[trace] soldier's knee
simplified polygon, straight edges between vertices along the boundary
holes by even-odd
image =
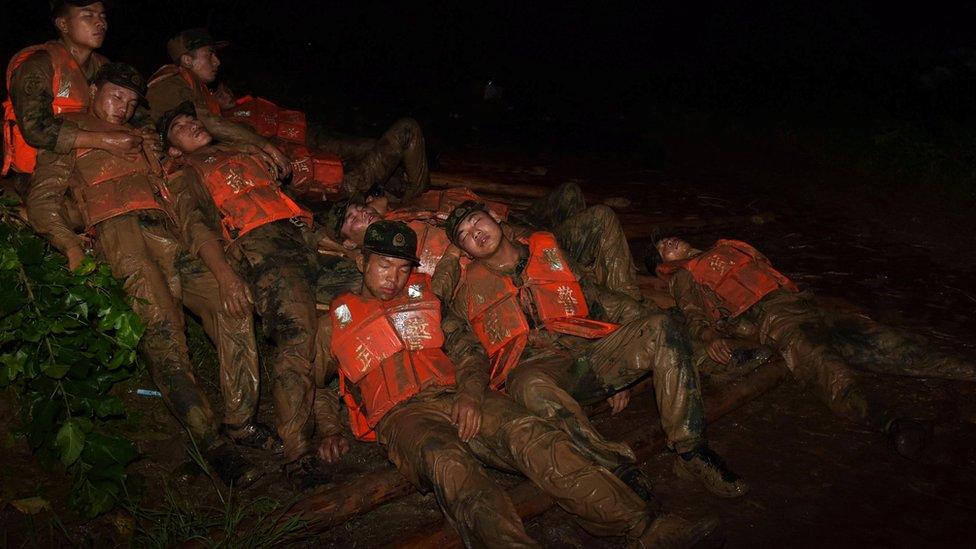
[[[390,131],[396,135],[401,136],[407,142],[422,136],[422,131],[419,124],[415,119],[408,117],[404,117],[397,120],[391,127]]]
[[[506,383],[506,389],[510,397],[517,402],[522,404],[530,409],[536,408],[532,404],[539,399],[546,391],[546,387],[552,384],[550,379],[546,376],[537,371],[530,369],[517,369],[510,373]]]
[[[594,219],[605,225],[609,223],[612,223],[617,220],[617,214],[613,209],[605,205],[601,204],[599,205],[590,206],[587,211]]]

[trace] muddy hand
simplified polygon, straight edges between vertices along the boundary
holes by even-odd
[[[482,418],[480,406],[474,398],[459,392],[454,403],[452,414],[452,421],[458,428],[458,435],[461,440],[466,443],[475,437],[480,430]]]
[[[630,390],[622,390],[608,398],[607,401],[611,408],[611,415],[616,415],[626,408],[629,403],[630,397]]]
[[[142,146],[143,138],[140,133],[132,130],[118,130],[102,132],[100,143],[102,149],[116,156],[132,161],[137,160],[142,151]]]
[[[318,451],[320,458],[327,463],[332,464],[337,462],[349,451],[350,447],[348,440],[340,434],[325,436],[320,445]]]

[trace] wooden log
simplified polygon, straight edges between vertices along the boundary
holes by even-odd
[[[459,187],[465,187],[478,193],[527,198],[540,198],[548,194],[552,189],[541,185],[501,183],[493,180],[475,176],[455,174],[450,174],[439,172],[434,172],[430,174],[431,186],[448,188]]]
[[[365,474],[336,486],[321,489],[294,505],[290,511],[289,515],[298,515],[309,521],[308,530],[312,532],[323,532],[348,520],[371,510],[383,504],[411,493],[415,488],[393,467],[386,467],[381,470]]]
[[[704,398],[704,402],[707,421],[712,422],[771,390],[787,377],[787,369],[779,362],[772,362],[761,367],[747,377],[734,384],[724,386]],[[461,547],[461,541],[455,530],[447,522],[442,521],[427,526],[398,545],[404,548],[417,549],[431,547],[446,549]],[[540,515],[555,503],[549,495],[544,493],[528,480],[509,490],[509,495],[523,521]],[[647,428],[633,431],[622,440],[632,446],[640,463],[665,447],[666,440],[659,422],[655,422]]]

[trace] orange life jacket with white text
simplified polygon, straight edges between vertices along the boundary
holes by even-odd
[[[444,337],[441,327],[441,304],[430,288],[430,276],[414,273],[398,296],[388,301],[347,293],[334,299],[330,308],[332,328],[331,351],[338,363],[340,391],[349,412],[351,427],[356,437],[362,440],[375,440],[375,425],[393,408],[431,385],[446,386],[455,385],[455,366],[443,351]]]
[[[454,299],[463,299],[468,320],[492,361],[491,387],[497,388],[504,384],[507,374],[517,363],[528,341],[530,325],[522,306],[525,301],[530,301],[537,327],[553,332],[592,339],[601,338],[613,332],[618,325],[588,318],[589,312],[582,289],[559,247],[553,234],[546,232],[535,232],[528,239],[529,255],[523,274],[523,285],[516,288],[511,276],[496,274],[479,262],[471,263],[465,275],[465,295],[458,295]]]
[[[40,45],[31,46],[22,50],[13,56],[7,67],[6,78],[8,96],[3,105],[4,112],[3,127],[4,156],[2,169],[0,175],[6,175],[11,168],[20,173],[33,173],[36,163],[37,150],[26,142],[19,126],[10,96],[10,90],[13,73],[32,55],[41,50],[48,52],[53,68],[51,87],[53,93],[52,110],[55,116],[71,113],[81,112],[87,109],[89,100],[89,83],[80,65],[60,41],[52,40]],[[94,52],[91,59],[95,70],[106,62],[105,58]]]
[[[188,69],[172,64],[167,64],[159,68],[149,80],[148,84],[150,87],[159,81],[177,74],[190,88],[193,94],[201,97],[204,101],[208,112],[217,116],[221,115],[221,110],[218,102],[216,98],[205,83],[201,81]]]
[[[186,159],[186,163],[198,172],[201,181],[209,192],[220,214],[225,236],[231,241],[263,225],[282,220],[291,220],[299,225],[312,226],[312,214],[298,205],[282,192],[277,182],[267,166],[250,154],[213,147],[191,154]]]
[[[99,149],[75,149],[76,159],[72,176],[72,192],[88,231],[100,222],[113,217],[141,210],[159,210],[172,217],[167,189],[161,169],[152,151],[144,151],[134,162]],[[74,120],[83,130],[100,131],[118,131],[120,127],[102,121],[87,113],[65,114],[66,119]]]
[[[773,291],[783,289],[792,292],[799,291],[794,283],[774,268],[764,256],[749,244],[735,240],[719,240],[714,246],[691,259],[665,263],[658,266],[657,273],[662,278],[668,278],[680,268],[691,273],[696,282],[710,291],[702,293],[708,313],[715,320],[740,315]]]
[[[237,99],[234,106],[223,111],[224,118],[247,125],[253,129],[257,134],[267,138],[277,138],[283,141],[302,145],[306,143],[307,125],[305,114],[299,111],[284,109],[263,98],[248,95]]]

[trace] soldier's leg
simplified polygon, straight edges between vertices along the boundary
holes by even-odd
[[[344,177],[343,188],[349,194],[366,191],[375,184],[387,181],[399,165],[403,165],[406,176],[407,188],[398,193],[401,200],[406,201],[418,196],[426,190],[429,183],[429,171],[427,163],[425,142],[422,131],[414,119],[404,118],[394,123],[375,143],[371,149],[360,156],[350,167]]]
[[[586,207],[585,199],[581,188],[575,182],[565,182],[545,196],[533,202],[523,215],[529,225],[539,229],[552,230],[565,221],[582,212]]]
[[[184,254],[177,263],[183,290],[183,305],[201,319],[204,330],[217,349],[220,369],[220,388],[224,406],[222,422],[233,439],[244,435],[237,432],[250,426],[255,418],[259,396],[259,361],[256,346],[252,314],[236,317],[225,311],[220,300],[219,286],[215,278],[201,261]]]
[[[377,427],[377,440],[386,448],[389,458],[403,475],[416,485],[434,491],[438,503],[447,518],[459,533],[466,546],[489,547],[537,547],[536,543],[525,533],[523,525],[510,499],[503,489],[487,476],[483,466],[464,443],[458,438],[457,427],[452,424],[450,413],[454,394],[445,394],[432,400],[414,400],[400,405],[387,414]]]
[[[874,321],[862,315],[836,313],[824,311],[833,347],[847,364],[857,368],[881,374],[920,377],[928,377],[976,382],[976,365],[945,353],[935,348],[920,336],[907,334]]]
[[[510,372],[506,384],[506,390],[512,399],[537,416],[545,419],[569,435],[588,458],[613,471],[622,465],[635,463],[636,457],[631,448],[623,443],[607,440],[595,428],[572,392],[587,386],[588,403],[600,400],[613,392],[594,376],[592,371],[585,362],[579,362],[571,356],[554,356],[540,358],[523,362]]]
[[[286,462],[292,462],[311,453],[310,440],[313,428],[312,414],[314,393],[312,368],[313,350],[317,320],[314,297],[310,285],[315,273],[314,258],[306,248],[296,227],[286,222],[277,222],[256,229],[236,242],[234,252],[242,257],[241,272],[250,285],[255,302],[255,308],[261,319],[264,332],[275,342],[276,350],[272,361],[274,374],[273,398],[275,402],[278,434],[284,444],[284,457]]]
[[[564,221],[555,227],[554,232],[561,247],[569,253],[575,261],[593,281],[610,289],[624,294],[637,301],[642,301],[643,297],[637,282],[637,271],[630,248],[618,217],[612,209],[604,205],[596,205],[588,208]]]
[[[217,440],[216,422],[209,402],[192,373],[184,332],[185,324],[181,305],[178,300],[178,282],[171,272],[164,270],[165,262],[171,262],[180,248],[175,240],[166,238],[157,227],[145,227],[136,215],[129,214],[110,219],[99,224],[95,249],[99,258],[110,265],[114,276],[124,279],[125,291],[133,297],[132,308],[147,326],[139,347],[147,360],[152,377],[175,416],[184,424],[200,445],[206,446]]]

